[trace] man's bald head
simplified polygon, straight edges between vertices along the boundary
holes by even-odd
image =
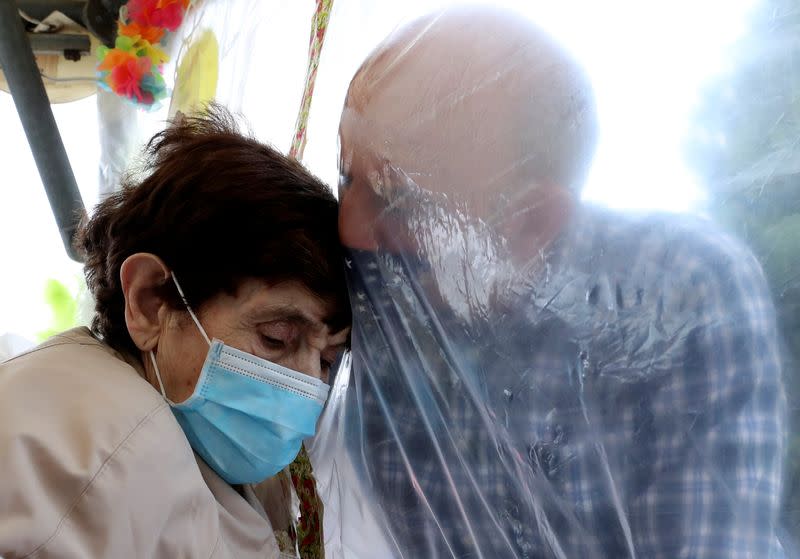
[[[554,187],[577,192],[584,182],[596,144],[596,112],[589,82],[580,66],[544,32],[515,13],[491,7],[452,8],[418,20],[392,34],[368,57],[351,82],[340,127],[342,173],[351,186],[341,191],[343,221],[348,219],[347,212],[356,207],[377,209],[397,195],[398,181],[443,195],[470,208],[478,218],[492,221],[523,202],[530,205],[532,192],[550,196]]]

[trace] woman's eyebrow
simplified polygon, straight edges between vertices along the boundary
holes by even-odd
[[[293,306],[287,306],[285,307],[278,307],[267,309],[256,309],[246,314],[247,320],[253,322],[264,322],[285,321],[294,323],[301,326],[313,328],[322,328],[324,324],[308,315],[298,308]]]
[[[245,321],[252,323],[257,322],[288,321],[300,326],[315,330],[332,329],[336,321],[334,316],[325,316],[321,320],[306,312],[302,309],[294,305],[288,304],[286,305],[278,305],[267,308],[256,308],[245,314]],[[351,327],[348,325],[328,334],[331,337],[335,337],[341,334]]]

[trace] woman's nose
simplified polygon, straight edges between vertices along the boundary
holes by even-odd
[[[315,378],[322,380],[323,373],[321,363],[321,355],[319,351],[313,348],[303,348],[295,352],[287,362],[281,363],[285,366]]]

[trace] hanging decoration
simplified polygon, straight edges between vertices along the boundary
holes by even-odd
[[[291,534],[291,538],[301,559],[325,559],[323,529],[323,519],[324,507],[317,490],[316,481],[311,463],[304,446],[295,461],[291,464],[289,470],[292,483],[298,496],[300,508],[300,517],[296,527],[296,532]],[[295,131],[289,155],[299,161],[302,157],[306,143],[306,130],[321,52],[334,0],[316,0],[316,8],[312,21],[309,48],[308,66],[304,91],[296,122]]]
[[[219,43],[213,29],[204,29],[193,36],[177,67],[175,82],[169,109],[169,118],[173,118],[178,112],[189,114],[197,110],[216,98],[219,73]]]
[[[321,52],[330,17],[333,0],[316,0],[316,10],[312,20],[312,27],[309,44],[309,56],[305,88],[295,127],[295,133],[289,155],[301,161],[306,143],[306,130]]]
[[[117,26],[117,36],[114,48],[102,47],[98,49],[98,78],[101,86],[140,105],[151,106],[166,97],[167,93],[162,68],[168,57],[162,48],[168,32],[174,32],[179,28],[190,5],[192,0],[129,0],[120,10],[120,16]]]

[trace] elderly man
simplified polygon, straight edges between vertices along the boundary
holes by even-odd
[[[596,113],[589,81],[571,56],[527,20],[493,7],[450,9],[419,20],[391,35],[369,57],[352,80],[341,121],[340,237],[350,250],[349,275],[354,312],[353,377],[347,408],[351,455],[382,510],[387,535],[399,557],[648,557],[783,557],[776,531],[785,433],[783,392],[774,313],[760,268],[748,251],[704,221],[681,216],[628,216],[581,204],[578,197],[596,145]]]

